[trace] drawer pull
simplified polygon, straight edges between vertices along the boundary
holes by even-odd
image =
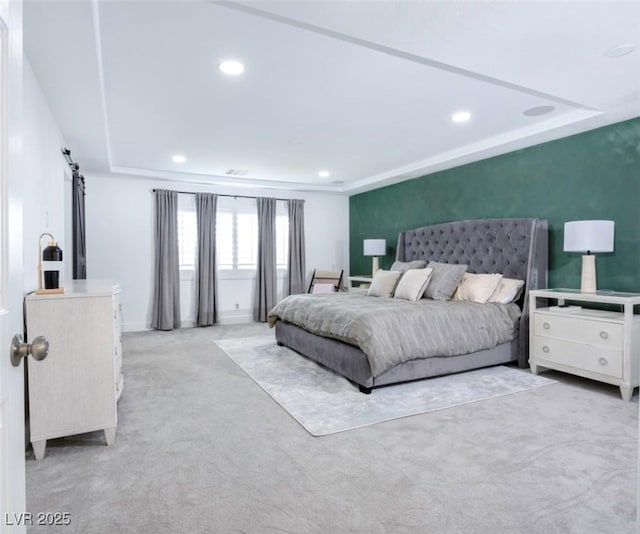
[[[604,366],[607,365],[608,362],[606,358],[602,357],[600,357],[598,361],[600,365]]]
[[[547,330],[550,329],[550,324],[548,322],[544,322],[543,324],[543,328]]]
[[[601,331],[600,334],[599,334],[602,339],[607,339],[609,336],[607,332],[605,331]]]
[[[550,350],[548,346],[545,345],[542,347],[542,351],[545,353],[549,353]]]

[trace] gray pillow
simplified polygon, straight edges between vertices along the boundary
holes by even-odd
[[[399,271],[404,272],[411,269],[421,269],[426,267],[426,261],[422,260],[413,260],[415,261],[405,262],[395,261],[392,265],[390,269],[392,271]]]
[[[450,264],[435,262],[432,261],[427,264],[427,268],[432,268],[433,272],[429,283],[424,294],[424,297],[436,300],[450,300],[468,267],[468,265],[462,264]]]

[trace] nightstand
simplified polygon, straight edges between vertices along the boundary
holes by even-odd
[[[349,284],[349,289],[353,288],[353,282],[359,283],[360,285],[359,287],[364,289],[369,287],[373,280],[373,278],[368,276],[363,275],[361,276],[348,276]]]
[[[547,369],[553,369],[619,386],[623,399],[629,401],[633,393],[633,389],[639,385],[640,316],[633,316],[633,306],[640,303],[640,294],[605,291],[599,291],[593,294],[571,289],[545,289],[529,291],[530,321],[530,356],[529,361],[532,373],[536,374]],[[576,306],[562,307],[565,302],[619,305],[623,311],[607,311]],[[554,299],[558,304],[541,308],[537,307],[536,298]]]

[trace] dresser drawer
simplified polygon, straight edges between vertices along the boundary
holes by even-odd
[[[591,346],[543,336],[533,336],[533,358],[539,359],[593,372],[616,378],[622,378],[623,370],[623,354],[621,350]],[[539,365],[545,366],[544,362]]]
[[[116,403],[120,398],[122,393],[123,387],[123,377],[121,373],[116,383]]]
[[[113,317],[114,331],[117,338],[121,334],[122,324],[122,305],[120,301],[120,295],[116,293],[113,297]]]
[[[565,316],[559,316],[537,312],[534,316],[534,335],[549,337],[605,348],[623,350],[623,325],[618,323],[594,320],[584,318]]]

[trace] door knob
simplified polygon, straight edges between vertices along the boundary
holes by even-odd
[[[35,360],[40,361],[44,359],[48,355],[49,343],[43,336],[36,337],[31,344],[24,342],[20,334],[15,334],[12,340],[10,352],[11,362],[13,366],[18,366],[22,358],[26,358],[30,354]]]

